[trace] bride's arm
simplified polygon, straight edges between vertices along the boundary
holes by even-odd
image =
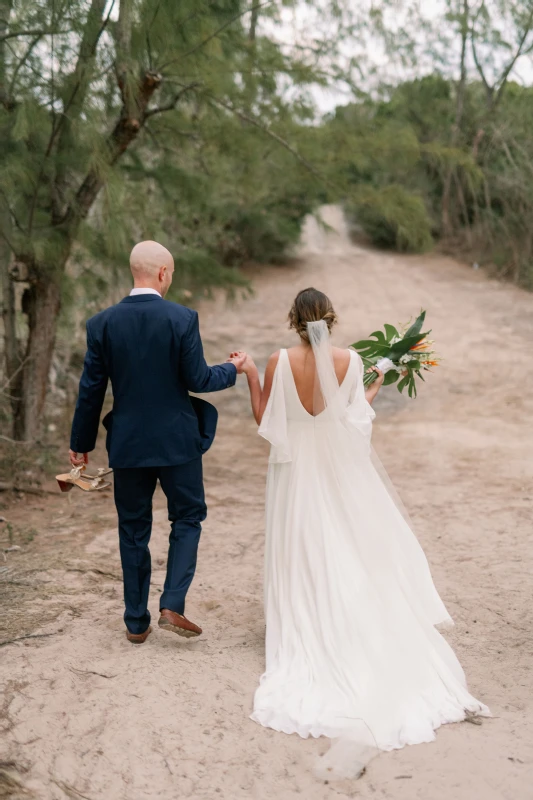
[[[377,378],[366,388],[365,393],[365,397],[368,402],[371,406],[380,389],[383,383],[384,379],[384,373],[375,366],[374,366],[366,370],[367,373],[373,372],[377,372]]]
[[[248,354],[243,366],[243,371],[246,375],[249,387],[252,410],[256,423],[260,425],[269,399],[275,370],[279,357],[279,350],[269,358],[265,371],[264,386],[261,386],[258,370],[252,358]],[[238,355],[232,353],[232,356]]]
[[[247,378],[250,395],[251,406],[254,417],[259,426],[262,417],[261,408],[262,389],[259,376],[258,370],[252,359],[248,356],[245,362],[243,371],[245,372]]]

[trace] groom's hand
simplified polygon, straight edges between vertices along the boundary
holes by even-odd
[[[84,453],[82,454],[74,452],[76,451],[69,450],[69,456],[70,462],[74,467],[78,467],[88,463],[88,453]]]
[[[226,363],[232,363],[236,368],[238,374],[242,374],[247,357],[247,353],[239,351],[232,353],[229,359],[227,359]]]
[[[248,353],[241,351],[237,351],[230,354],[230,359],[237,358],[242,356],[246,357],[241,371],[249,377],[251,373],[257,372],[257,368],[252,358]]]

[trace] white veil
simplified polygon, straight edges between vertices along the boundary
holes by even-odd
[[[315,416],[325,410],[329,424],[335,422],[336,431],[345,441],[347,429],[357,437],[351,441],[352,455],[354,444],[359,444],[358,451],[362,457],[368,457],[371,452],[370,444],[372,429],[372,422],[375,416],[375,412],[366,400],[363,379],[363,366],[359,355],[354,351],[350,358],[355,359],[359,374],[348,399],[342,394],[336,374],[328,326],[324,320],[307,323],[307,330],[315,361],[316,372],[315,376],[314,407]]]

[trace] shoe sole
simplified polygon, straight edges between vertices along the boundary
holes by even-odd
[[[142,644],[146,642],[152,630],[151,626],[146,636],[141,635],[126,634],[127,641],[133,644]]]
[[[164,619],[158,621],[158,626],[163,630],[174,633],[185,638],[195,638],[201,635],[201,634],[172,624]]]

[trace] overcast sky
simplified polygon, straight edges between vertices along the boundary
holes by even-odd
[[[453,27],[444,17],[446,6],[445,0],[419,0],[417,13],[419,20],[433,28],[434,34],[418,32],[418,56],[415,65],[402,65],[387,52],[378,37],[362,36],[344,41],[342,51],[344,59],[359,58],[364,66],[360,80],[361,89],[370,89],[377,81],[394,82],[399,78],[410,78],[426,74],[437,68],[454,76],[458,74],[460,47],[459,37],[453,34]],[[282,14],[282,26],[273,26],[268,20],[263,23],[266,31],[288,46],[309,44],[317,36],[335,35],[333,25],[328,32],[327,14],[320,15],[310,9],[303,1],[296,9],[283,9]],[[312,93],[321,113],[333,110],[338,105],[350,102],[352,94],[347,85],[332,83],[328,88],[316,87]],[[487,76],[490,80],[499,74],[507,54],[487,47],[482,53]],[[512,73],[513,78],[524,84],[533,84],[533,58],[529,55],[520,59]],[[399,0],[396,11],[390,10],[387,15],[387,26],[393,30],[406,21],[399,11],[405,5]],[[351,0],[363,14],[364,9],[379,4],[374,0]],[[504,19],[499,19],[498,24],[503,35],[511,33]],[[441,60],[424,52],[431,46],[438,51],[440,46]],[[469,53],[468,66],[471,74],[475,74],[475,66]],[[408,28],[410,33],[420,27],[412,24]],[[442,37],[446,40],[439,45],[437,40]],[[324,0],[324,7],[328,6],[328,0]],[[530,40],[533,45],[533,33]]]

